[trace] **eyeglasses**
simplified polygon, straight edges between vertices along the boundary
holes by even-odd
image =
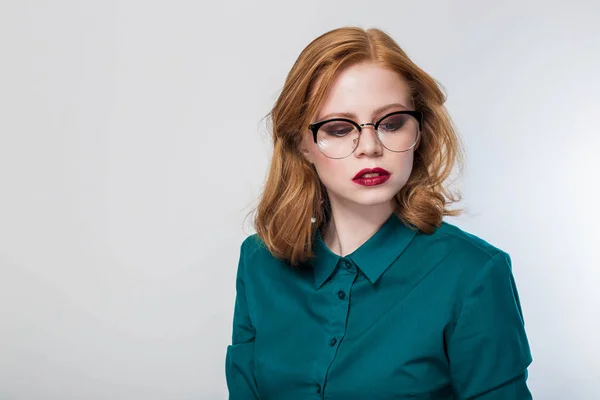
[[[413,148],[417,143],[422,127],[423,115],[421,111],[406,110],[389,113],[383,116],[376,122],[359,124],[352,120],[344,118],[334,118],[310,124],[309,129],[313,132],[314,141],[321,152],[328,158],[339,159],[347,157],[353,153],[358,146],[360,135],[364,126],[369,125],[373,126],[382,145],[387,149],[393,152],[404,152]]]

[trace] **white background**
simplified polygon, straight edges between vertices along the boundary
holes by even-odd
[[[261,189],[270,155],[270,140],[263,121],[300,51],[316,36],[345,24],[385,29],[422,68],[443,84],[448,94],[448,108],[468,149],[467,168],[461,185],[469,214],[449,221],[511,253],[534,358],[529,381],[536,399],[599,399],[600,370],[600,275],[598,202],[600,198],[600,4],[596,1],[528,1],[524,2],[458,1],[261,1],[213,2],[137,1],[4,1],[0,12],[0,399],[226,399],[224,356],[230,340],[239,244],[253,231],[246,215]]]

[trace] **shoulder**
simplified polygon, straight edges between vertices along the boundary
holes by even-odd
[[[263,241],[257,233],[249,235],[242,241],[241,246],[241,252],[243,256],[247,259],[253,258],[257,256],[265,256],[269,254],[268,250],[266,246]]]
[[[309,275],[312,277],[312,271],[307,268],[293,268],[285,261],[276,257],[269,249],[261,237],[256,233],[248,236],[241,242],[240,261],[238,268],[242,270],[241,275],[249,289],[250,293],[269,291],[274,287],[279,286],[287,282],[291,284],[297,278],[307,279]],[[249,288],[260,288],[255,290]]]
[[[281,260],[277,259],[269,250],[265,243],[257,233],[249,235],[242,241],[240,248],[240,263],[247,272],[247,273],[258,274],[271,274],[281,268]]]
[[[448,222],[444,222],[432,235],[418,235],[423,244],[419,250],[424,258],[430,261],[434,266],[440,287],[440,291],[447,293],[452,299],[453,308],[457,316],[465,303],[471,304],[481,302],[482,309],[488,309],[490,313],[499,312],[498,307],[508,307],[515,303],[512,298],[516,293],[516,285],[513,274],[511,257],[508,252],[480,236],[464,230]]]
[[[454,224],[444,221],[438,229],[432,235],[440,239],[445,239],[454,242],[459,250],[469,255],[480,257],[484,259],[489,259],[495,256],[503,250],[483,238],[472,233],[464,230]]]
[[[448,268],[448,272],[460,281],[462,285],[468,285],[483,275],[494,269],[491,273],[511,274],[511,259],[509,254],[503,249],[483,238],[475,234],[462,229],[454,224],[444,221],[431,235],[419,235],[423,252],[433,253],[437,252],[439,257]]]

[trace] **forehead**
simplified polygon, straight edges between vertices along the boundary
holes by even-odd
[[[411,103],[408,83],[396,72],[373,63],[360,63],[348,67],[338,72],[330,86],[321,105],[317,111],[318,115],[346,112],[353,113],[360,117],[369,118],[374,110],[386,105],[399,102],[409,108]]]

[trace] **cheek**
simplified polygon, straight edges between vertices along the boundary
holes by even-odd
[[[398,176],[398,180],[405,184],[408,180],[412,172],[413,164],[413,152],[407,153],[398,158],[397,162],[395,164],[396,166],[395,171]]]
[[[414,157],[414,153],[412,151],[403,155],[403,156],[399,162],[399,165],[401,165],[401,169],[406,172],[405,173],[409,175],[412,170]]]
[[[352,172],[342,160],[331,159],[320,154],[315,157],[315,167],[322,182],[327,186],[333,185],[341,183],[345,180],[350,180],[352,177]]]
[[[402,169],[401,178],[398,183],[399,190],[403,188],[407,183],[410,179],[412,174],[413,168],[413,157],[411,156],[412,157],[408,157],[407,156],[408,160],[404,160],[405,162]]]

